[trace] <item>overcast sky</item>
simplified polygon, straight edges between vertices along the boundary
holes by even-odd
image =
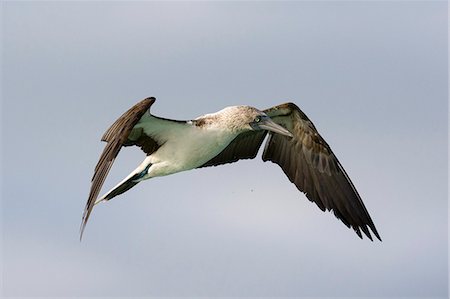
[[[448,13],[446,1],[316,2],[20,2],[2,2],[2,183],[2,292],[4,296],[62,296],[109,297],[206,296],[381,297],[448,297],[447,111],[447,41]],[[288,101],[293,101],[308,115],[335,152],[355,184],[384,242],[361,240],[330,213],[324,213],[306,199],[284,175],[277,165],[257,159],[214,168],[201,169],[150,180],[94,210],[80,244],[78,231],[95,164],[104,146],[99,139],[111,123],[128,108],[147,96],[157,97],[152,113],[173,119],[188,119],[232,105],[248,104],[262,109]],[[113,186],[139,164],[145,156],[138,149],[124,148],[105,183],[105,190]]]

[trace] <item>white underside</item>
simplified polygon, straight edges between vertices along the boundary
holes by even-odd
[[[196,168],[202,165],[220,153],[238,134],[215,128],[208,127],[208,129],[189,124],[173,122],[155,118],[146,114],[134,128],[144,128],[145,133],[163,144],[157,151],[146,157],[140,165],[123,180],[108,192],[97,200],[96,204],[104,200],[105,196],[126,181],[134,175],[140,173],[150,164],[152,164],[146,175],[139,179],[140,181],[154,177],[164,176],[179,172]]]
[[[180,130],[178,136],[172,136],[154,153],[148,157],[143,163],[150,163],[152,164],[147,175],[143,179],[159,176],[164,176],[178,172],[192,169],[201,166],[221,152],[236,136],[235,134],[227,134],[218,130],[207,130],[193,126],[189,126],[186,130]]]

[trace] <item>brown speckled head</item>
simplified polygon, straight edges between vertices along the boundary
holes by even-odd
[[[209,114],[204,115],[198,118],[193,121],[195,125],[199,127],[219,128],[226,128],[231,131],[240,132],[254,130],[254,127],[252,127],[252,123],[259,120],[262,117],[268,117],[265,113],[253,107],[241,105],[242,106],[233,106],[227,107],[215,113]]]

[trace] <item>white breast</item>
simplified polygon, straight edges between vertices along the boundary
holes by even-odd
[[[185,130],[175,130],[167,140],[156,152],[149,156],[150,162],[155,165],[151,167],[149,175],[152,177],[157,176],[161,176],[170,174],[199,167],[220,153],[237,135],[221,130],[211,128],[207,129],[198,127],[191,125]]]

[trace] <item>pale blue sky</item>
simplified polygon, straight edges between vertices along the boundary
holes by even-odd
[[[10,2],[2,2],[2,295],[8,297],[119,296],[198,296],[433,297],[448,298],[447,110],[448,82],[447,33],[448,17],[447,2],[337,2]],[[312,120],[333,149],[357,187],[384,241],[361,240],[330,213],[323,213],[296,190],[276,165],[262,162],[261,158],[215,168],[201,169],[147,181],[114,200],[95,209],[80,244],[78,230],[95,164],[104,145],[98,140],[109,125],[130,106],[149,95],[157,97],[152,113],[170,118],[189,119],[234,104],[248,104],[262,109],[287,101],[295,101]],[[145,156],[137,149],[123,149],[104,187],[110,188],[131,171]]]

